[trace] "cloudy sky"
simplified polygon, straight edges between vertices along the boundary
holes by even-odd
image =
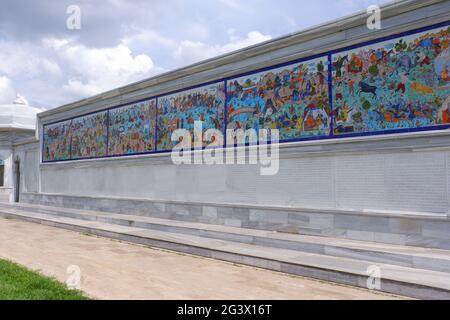
[[[49,109],[164,72],[235,50],[365,9],[372,4],[384,4],[387,0],[183,0],[3,0],[0,4],[0,103],[10,103],[18,93],[25,97],[31,105],[44,109]],[[81,30],[70,30],[65,26],[69,16],[66,12],[69,5],[78,5],[81,10]]]

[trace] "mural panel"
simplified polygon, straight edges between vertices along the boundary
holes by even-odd
[[[388,130],[405,129],[450,124],[450,77],[449,73],[450,67],[449,35],[450,27],[443,27],[429,31],[403,37],[332,55],[333,67],[333,122],[335,134],[362,133]]]
[[[175,144],[170,139],[174,130],[182,128],[194,132],[194,121],[203,121],[203,131],[212,128],[224,131],[224,116],[226,107],[228,129],[280,129],[280,140],[285,141],[333,135],[374,133],[392,130],[426,128],[437,126],[450,125],[450,27],[446,26],[353,49],[331,55],[332,65],[332,108],[329,100],[328,65],[328,55],[240,77],[227,81],[227,99],[225,99],[224,81],[161,97],[157,102],[153,99],[46,126],[43,135],[43,162],[75,159],[122,155],[171,150]]]
[[[72,159],[77,159],[97,157],[103,157],[107,155],[107,111],[105,111],[73,119],[72,125]]]
[[[322,57],[315,59],[230,80],[227,85],[227,111],[228,129],[241,129],[246,130],[252,128],[259,130],[260,128],[280,130],[280,140],[287,140],[330,135],[330,108],[328,94],[328,57]]]
[[[69,160],[70,158],[71,125],[71,120],[45,126],[44,128],[43,149],[43,162],[56,161]]]
[[[153,99],[110,110],[109,113],[109,155],[122,155],[142,153],[155,151],[155,141],[156,115],[156,99]]]
[[[194,125],[195,121],[203,121],[203,131],[210,129],[217,129],[223,132],[224,126],[224,114],[225,102],[224,83],[221,82],[165,96],[158,99],[158,109],[157,150],[160,151],[170,150],[177,144],[170,141],[172,133],[177,129],[186,129],[190,131],[193,138]]]

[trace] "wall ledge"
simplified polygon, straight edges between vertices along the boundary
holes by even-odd
[[[109,201],[121,201],[159,203],[178,205],[198,206],[205,207],[240,208],[269,211],[302,212],[322,214],[337,214],[355,216],[377,217],[414,219],[419,220],[435,220],[450,221],[450,215],[445,213],[420,212],[408,211],[384,210],[360,209],[361,210],[340,208],[308,208],[285,206],[274,206],[247,204],[239,203],[199,202],[191,201],[169,200],[156,199],[109,196],[74,195],[51,193],[42,193],[24,192],[22,195],[33,197],[49,197],[72,198],[78,199],[82,202],[82,199],[96,200],[100,201],[104,200]]]
[[[450,129],[442,130],[418,132],[376,135],[372,136],[364,136],[334,139],[328,139],[283,143],[279,145],[280,153],[280,160],[298,157],[319,157],[341,155],[353,153],[367,154],[376,153],[409,152],[426,152],[437,151],[450,152]],[[173,164],[171,157],[171,152],[167,153],[160,153],[100,158],[86,159],[41,163],[40,165],[43,170],[49,169],[68,168],[80,168],[88,166],[131,165],[145,165],[152,164],[157,165],[166,164]],[[233,148],[237,150],[244,148],[247,154],[250,150],[256,148],[255,146]],[[203,151],[187,151],[188,155],[198,154]],[[232,148],[223,151],[231,150]]]

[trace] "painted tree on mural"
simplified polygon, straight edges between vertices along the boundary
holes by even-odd
[[[420,128],[446,124],[450,124],[449,102],[450,86],[450,51],[449,47],[450,35],[450,28],[444,27],[351,50],[332,55],[333,67],[333,88],[334,134],[360,133],[399,129]]]

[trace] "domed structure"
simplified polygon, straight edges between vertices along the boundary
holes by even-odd
[[[31,130],[35,130],[36,126],[36,117],[38,113],[42,111],[42,110],[29,106],[24,98],[18,95],[16,100],[11,104],[6,104],[0,105],[0,129],[14,129]]]
[[[10,202],[14,200],[15,194],[12,190],[19,190],[20,180],[20,175],[15,175],[15,171],[20,172],[20,159],[16,154],[23,144],[32,141],[37,141],[35,136],[37,115],[41,110],[28,105],[26,99],[18,95],[16,100],[10,104],[6,104],[0,105],[0,202]]]

